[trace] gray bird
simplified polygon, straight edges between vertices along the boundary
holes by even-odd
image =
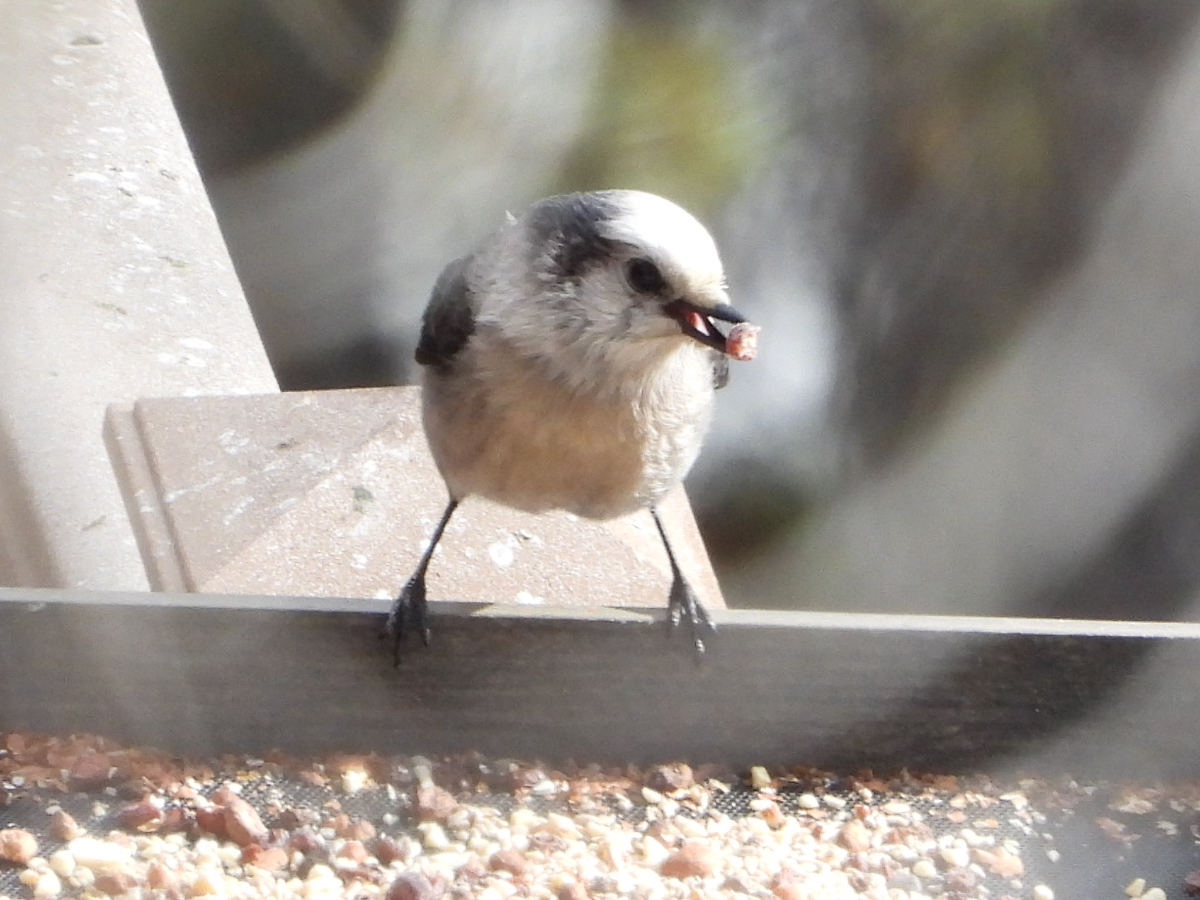
[[[427,644],[425,576],[431,557],[456,507],[473,494],[525,511],[566,510],[592,519],[608,519],[648,507],[662,538],[673,574],[668,607],[672,628],[686,617],[698,653],[713,623],[681,571],[656,507],[693,465],[711,418],[713,395],[728,379],[728,355],[752,359],[755,326],[736,325],[746,339],[723,335],[713,322],[744,323],[746,319],[730,305],[718,252],[708,231],[686,211],[662,197],[637,191],[615,190],[554,196],[535,203],[519,218],[512,218],[471,254],[450,262],[438,278],[425,312],[415,358],[423,368],[423,421],[428,443],[451,498],[414,572],[395,601],[386,624],[397,663],[403,634],[413,628]]]

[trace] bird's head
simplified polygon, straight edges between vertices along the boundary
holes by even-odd
[[[548,322],[560,339],[563,353],[651,360],[668,354],[692,341],[726,353],[726,341],[716,322],[739,323],[746,319],[730,304],[718,251],[710,234],[691,214],[662,197],[638,191],[616,190],[552,197],[535,204],[521,220],[532,257],[529,264],[535,280],[536,303],[521,313],[538,315],[543,334]]]
[[[599,233],[611,242],[608,270],[593,274],[599,293],[612,292],[618,295],[613,301],[628,308],[628,337],[632,340],[685,337],[725,352],[725,338],[714,322],[740,323],[746,319],[730,304],[724,281],[723,268],[712,236],[693,216],[675,204],[656,195],[634,191],[613,192],[617,213],[599,224]]]

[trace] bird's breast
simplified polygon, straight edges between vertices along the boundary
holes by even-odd
[[[548,377],[541,367],[507,353],[503,347],[473,347],[476,353],[459,361],[465,366],[457,371],[427,370],[423,403],[425,427],[433,455],[453,497],[476,494],[525,511],[564,509],[589,518],[610,518],[653,505],[683,477],[694,462],[709,421],[711,405],[711,372],[694,353],[666,359],[626,392],[569,388]]]

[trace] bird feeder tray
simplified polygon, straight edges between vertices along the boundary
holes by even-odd
[[[192,757],[226,753],[481,753],[492,757],[630,764],[684,760],[735,767],[808,765],[843,773],[900,771],[1106,781],[1159,785],[1195,778],[1200,734],[1200,626],[1183,624],[716,610],[717,634],[699,659],[684,634],[672,633],[659,610],[555,608],[432,602],[433,643],[428,649],[410,639],[397,669],[380,638],[387,601],[2,589],[0,593],[0,729],[60,734],[91,732]],[[1200,867],[1190,823],[1198,813],[1180,806],[1187,815],[1165,832],[1146,819],[1138,841],[1058,846],[1064,859],[1079,851],[1058,879],[1088,897],[1139,868],[1179,887],[1185,874]]]

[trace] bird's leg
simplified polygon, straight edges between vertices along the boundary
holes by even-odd
[[[426,647],[429,643],[429,630],[426,623],[427,602],[425,576],[433,553],[459,501],[451,497],[413,574],[394,601],[386,623],[386,636],[392,640],[393,658],[394,665],[398,666],[400,662],[400,647],[407,625],[411,624],[414,630],[420,635]]]
[[[672,585],[670,590],[668,606],[668,623],[671,630],[675,629],[683,618],[687,619],[697,655],[705,653],[704,632],[715,633],[715,627],[708,613],[699,600],[694,590],[683,575],[676,558],[662,521],[656,508],[651,508],[651,513],[663,542],[672,572]]]

